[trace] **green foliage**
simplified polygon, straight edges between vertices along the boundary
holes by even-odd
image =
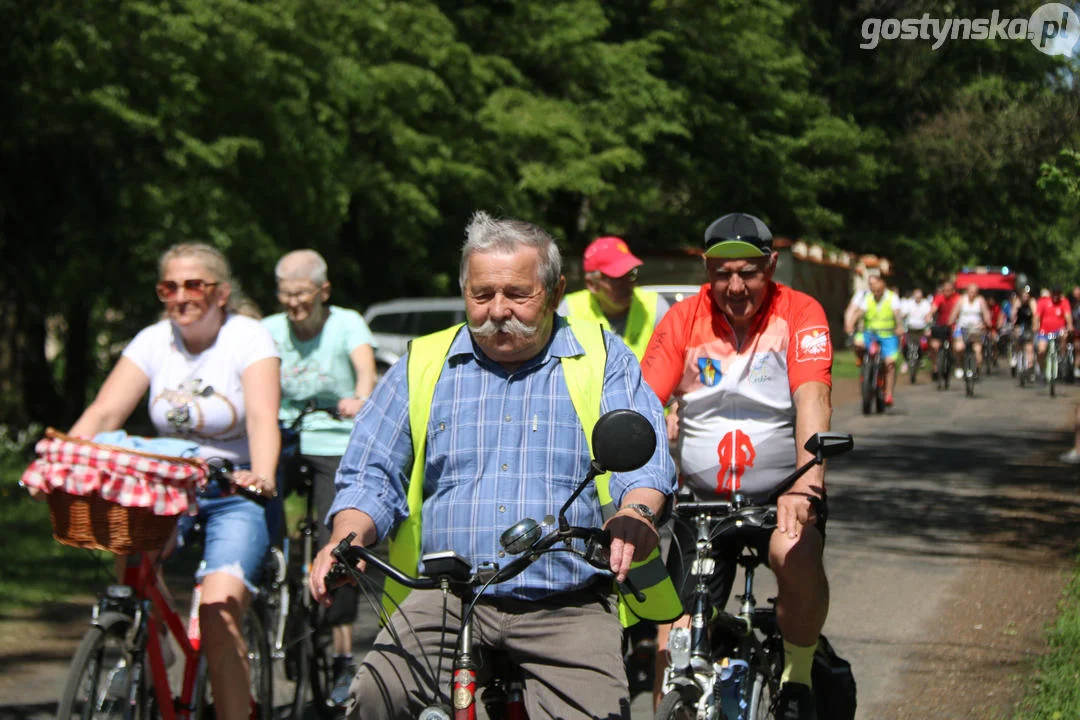
[[[922,42],[883,42],[875,51],[859,50],[861,20],[893,10],[852,0],[707,0],[575,0],[469,3],[458,0],[77,0],[73,2],[0,0],[0,22],[8,31],[0,82],[0,241],[0,314],[14,319],[0,339],[13,352],[0,356],[0,413],[62,425],[82,408],[123,341],[160,312],[151,292],[159,253],[178,240],[204,239],[226,250],[240,284],[267,312],[274,309],[272,265],[286,249],[315,246],[331,263],[335,302],[354,307],[396,295],[453,293],[463,227],[476,209],[530,219],[551,230],[571,256],[599,233],[622,233],[641,252],[694,245],[706,225],[720,214],[741,209],[763,217],[777,234],[890,257],[909,281],[929,282],[968,262],[1008,264],[1029,272],[1080,274],[1076,220],[1076,157],[1058,151],[1077,147],[1072,61],[1042,55],[1025,42],[951,42],[937,51]],[[980,16],[980,3],[964,0],[941,6],[922,0],[902,7],[904,16]],[[44,327],[60,317],[62,356],[52,361],[44,356]],[[1027,16],[1021,3],[1000,5],[1002,16]]]

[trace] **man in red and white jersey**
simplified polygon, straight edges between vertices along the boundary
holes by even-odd
[[[954,308],[960,300],[960,295],[956,292],[955,285],[952,281],[947,281],[942,284],[941,291],[933,297],[931,318],[933,323],[931,327],[931,336],[929,352],[930,366],[933,370],[933,379],[937,380],[937,356],[944,342],[950,338],[952,333],[951,319]]]
[[[1045,368],[1045,361],[1049,337],[1053,335],[1061,336],[1066,332],[1071,333],[1073,329],[1071,307],[1068,300],[1064,297],[1061,286],[1054,286],[1049,297],[1040,297],[1036,305],[1035,315],[1036,347],[1039,368]]]
[[[830,429],[832,347],[827,320],[820,304],[811,297],[773,281],[777,258],[769,229],[755,216],[738,213],[720,217],[705,232],[705,265],[707,281],[696,296],[672,307],[654,332],[642,362],[643,376],[664,403],[679,399],[679,435],[677,450],[684,483],[700,499],[728,498],[735,493],[763,500],[796,467],[812,457],[803,447],[810,435]],[[778,717],[815,718],[810,676],[814,650],[827,615],[828,585],[822,562],[826,511],[824,469],[817,465],[778,500],[777,530],[758,539],[778,582],[777,617],[785,642],[785,665]],[[722,607],[730,590],[733,565],[720,557],[729,572],[718,570],[711,585],[714,601]],[[678,543],[692,555],[694,541]],[[682,559],[672,550],[669,569]],[[660,630],[660,647],[666,647],[667,631]],[[677,584],[683,584],[681,574],[672,573]]]

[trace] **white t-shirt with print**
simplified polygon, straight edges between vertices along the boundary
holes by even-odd
[[[201,353],[193,355],[185,349],[178,330],[168,319],[143,329],[124,350],[123,356],[135,363],[150,379],[149,415],[159,435],[189,439],[199,443],[201,458],[219,457],[238,464],[250,463],[241,375],[254,362],[279,355],[270,334],[260,322],[249,317],[230,314],[218,334],[214,344]]]

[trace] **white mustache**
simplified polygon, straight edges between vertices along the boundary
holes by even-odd
[[[498,333],[504,333],[524,337],[534,336],[538,330],[538,326],[527,324],[514,317],[501,321],[496,321],[489,317],[482,325],[477,326],[470,323],[470,329],[474,336],[485,338],[490,337]]]

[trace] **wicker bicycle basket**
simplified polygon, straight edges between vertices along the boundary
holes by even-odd
[[[82,496],[56,491],[47,496],[55,539],[62,544],[74,547],[102,550],[118,554],[129,554],[160,549],[169,539],[177,523],[179,515],[168,516],[156,515],[148,508],[126,507],[103,499],[95,495]]]
[[[108,551],[117,554],[129,554],[160,549],[169,541],[181,514],[156,514],[151,507],[130,507],[105,499],[94,493],[79,495],[54,488],[47,496],[55,539],[62,544],[75,547]],[[88,445],[114,452],[138,456],[161,462],[187,464],[205,472],[205,467],[199,460],[155,455],[128,448],[101,445],[69,436],[50,428],[46,432],[47,438]]]

